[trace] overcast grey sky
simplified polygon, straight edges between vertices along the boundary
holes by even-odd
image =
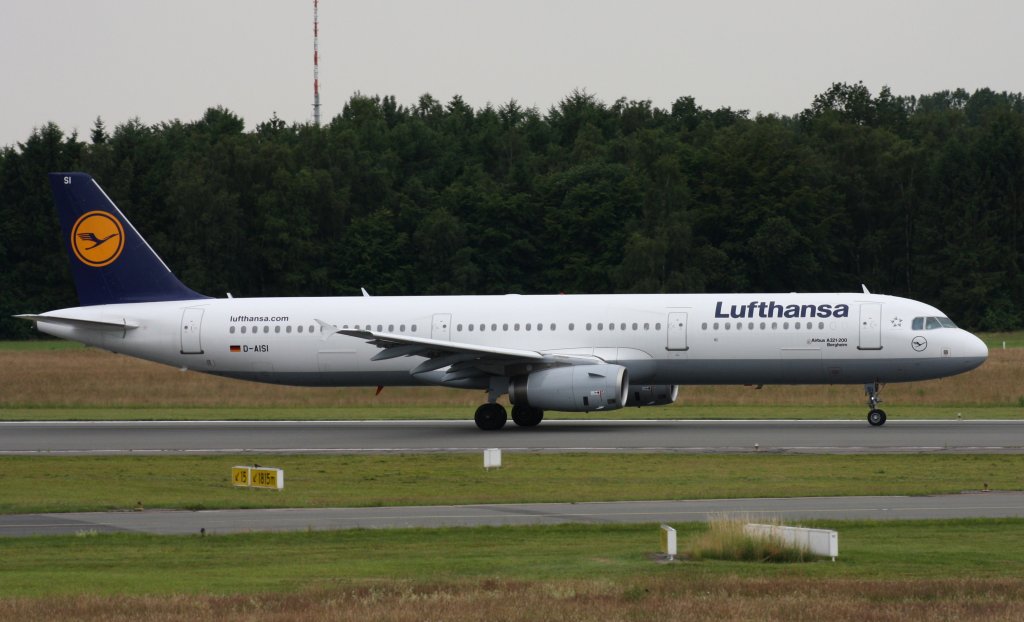
[[[920,94],[955,88],[1024,91],[1024,3],[1019,0],[934,1],[916,0],[737,0],[729,1],[489,0],[365,1],[320,0],[321,100],[324,120],[335,116],[352,93],[395,95],[400,103],[411,104],[425,92],[444,102],[457,93],[475,108],[515,100],[545,110],[575,89],[584,89],[611,104],[616,98],[647,99],[664,108],[679,96],[691,95],[705,108],[724,106],[756,112],[798,113],[833,82],[862,80],[875,94],[885,84],[898,94]],[[95,118],[100,115],[110,129],[136,115],[147,125],[175,119],[194,121],[210,106],[222,105],[245,118],[247,129],[277,113],[283,120],[304,122],[312,119],[312,0],[3,0],[0,22],[0,146],[26,140],[34,128],[50,120],[87,138]]]

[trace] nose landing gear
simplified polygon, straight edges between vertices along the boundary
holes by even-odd
[[[865,392],[868,397],[868,405],[870,409],[867,418],[870,425],[875,426],[882,426],[886,421],[887,417],[884,410],[877,408],[877,405],[882,401],[879,394],[883,385],[877,382],[865,384]]]

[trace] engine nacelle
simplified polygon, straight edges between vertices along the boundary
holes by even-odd
[[[630,385],[628,401],[630,406],[635,407],[670,405],[677,399],[679,390],[678,385]]]
[[[577,365],[545,369],[511,379],[509,385],[509,399],[514,404],[523,404],[544,410],[552,410],[570,412],[583,412],[618,409],[626,405],[629,384],[627,368],[619,365],[602,364],[598,365]]]

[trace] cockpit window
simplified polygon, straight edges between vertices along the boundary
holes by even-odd
[[[942,328],[957,328],[956,324],[953,321],[946,317],[917,317],[912,320],[912,330],[930,330]]]

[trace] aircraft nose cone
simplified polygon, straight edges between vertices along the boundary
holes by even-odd
[[[979,366],[987,360],[989,352],[985,343],[978,337],[965,331],[965,336],[964,343],[961,347],[961,354],[970,364],[969,370]]]

